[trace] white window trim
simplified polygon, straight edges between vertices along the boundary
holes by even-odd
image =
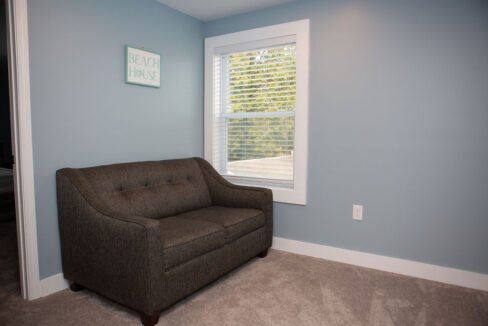
[[[294,188],[290,189],[274,187],[269,187],[273,192],[274,201],[302,205],[306,205],[308,147],[308,143],[309,67],[309,26],[311,22],[307,19],[281,24],[248,30],[234,33],[211,37],[205,39],[205,89],[204,94],[205,98],[204,105],[204,156],[207,161],[213,163],[213,128],[214,88],[213,61],[215,54],[219,54],[228,49],[245,48],[247,43],[254,44],[258,42],[263,45],[281,38],[295,37],[297,53],[296,62],[296,99],[295,122],[294,165]]]

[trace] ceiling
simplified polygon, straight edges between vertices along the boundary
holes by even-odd
[[[297,0],[156,0],[159,2],[198,19],[205,22],[238,14],[240,14],[262,9],[290,2]]]

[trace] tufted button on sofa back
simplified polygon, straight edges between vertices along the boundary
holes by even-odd
[[[195,159],[179,159],[174,160],[117,164],[80,169],[81,172],[91,186],[94,192],[113,210],[117,212],[156,219],[163,218],[196,209],[211,206],[211,199],[208,188],[199,166]]]

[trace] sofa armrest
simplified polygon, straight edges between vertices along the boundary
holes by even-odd
[[[234,207],[249,208],[253,208],[265,210],[272,209],[273,198],[272,197],[272,191],[269,189],[258,187],[242,186],[233,184],[229,182],[224,178],[206,161],[200,158],[195,158],[199,164],[209,189],[213,204]]]
[[[62,169],[57,172],[57,194],[63,270],[65,278],[108,296],[122,304],[135,307],[140,311],[148,314],[153,313],[159,303],[154,298],[158,296],[153,293],[163,285],[156,283],[161,281],[160,273],[163,268],[159,221],[138,216],[127,215],[114,212],[103,204],[91,188],[80,171],[73,169]]]
[[[233,184],[229,182],[224,178],[204,159],[196,157],[195,159],[198,163],[201,169],[208,187],[213,205],[218,205],[231,207],[260,209],[264,212],[266,220],[267,236],[267,247],[271,247],[273,231],[273,198],[272,191],[266,188],[243,186]]]

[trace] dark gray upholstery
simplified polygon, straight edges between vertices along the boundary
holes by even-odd
[[[110,208],[130,214],[153,218],[161,218],[170,216],[190,210],[205,207],[211,204],[210,194],[202,174],[195,160],[172,160],[168,161],[120,164],[80,169],[87,181],[92,186],[94,191]]]
[[[209,206],[211,207],[202,208],[178,215],[177,218],[200,221],[206,221],[220,226],[225,229],[226,243],[230,243],[244,235],[265,225],[265,218],[262,210],[246,208],[235,208],[219,206]]]
[[[270,190],[260,188],[237,186],[226,181],[203,158],[119,164],[79,169],[62,169],[57,172],[57,192],[63,268],[65,278],[148,315],[158,312],[238,266],[271,246],[272,236],[272,194]]]
[[[225,244],[225,237],[224,228],[219,225],[205,221],[184,219],[177,217],[161,218],[160,226],[165,268],[167,270],[175,266],[206,253],[221,247]]]

